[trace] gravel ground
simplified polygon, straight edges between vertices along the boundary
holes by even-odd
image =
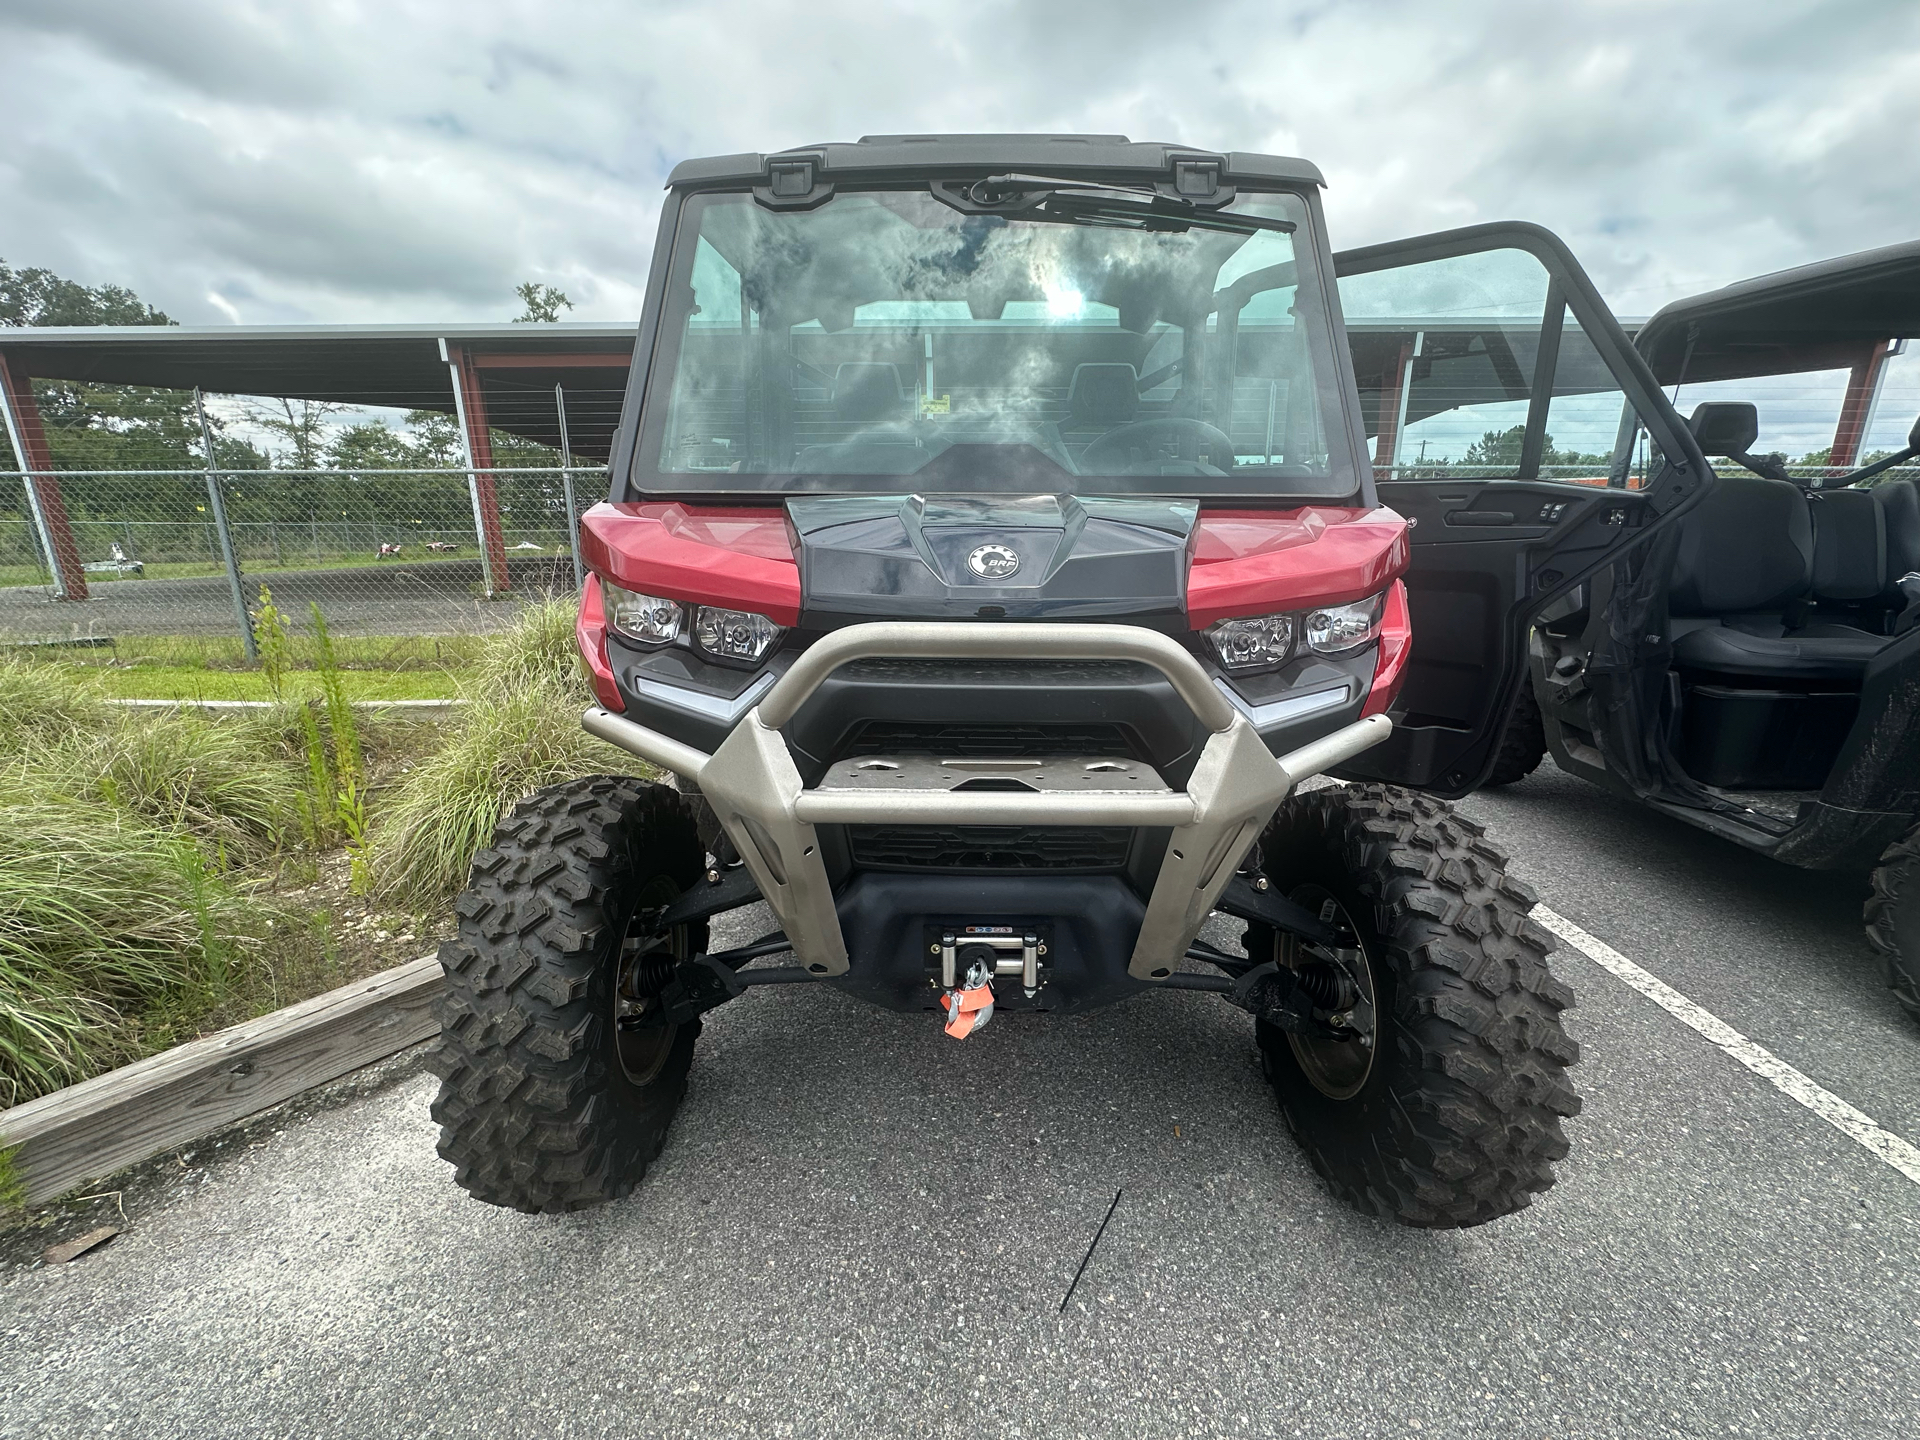
[[[1257,1073],[1247,1020],[1206,995],[1155,994],[1074,1020],[1004,1020],[957,1046],[930,1019],[881,1013],[826,991],[755,992],[709,1017],[686,1107],[652,1176],[629,1201],[572,1217],[523,1217],[470,1202],[434,1154],[430,1079],[406,1061],[284,1111],[123,1187],[129,1232],[70,1266],[0,1268],[0,1436],[626,1435],[1913,1436],[1920,1411],[1920,1188],[1574,951],[1555,962],[1577,990],[1583,1112],[1559,1186],[1524,1214],[1469,1232],[1419,1233],[1356,1217],[1323,1195]],[[1784,870],[1550,772],[1470,802],[1549,904],[1907,1139],[1920,1141],[1920,1035],[1882,989],[1859,928],[1860,880]],[[1122,1197],[1069,1306],[1061,1301],[1116,1191]],[[96,1223],[75,1213],[34,1245]],[[762,933],[750,913],[716,940]]]

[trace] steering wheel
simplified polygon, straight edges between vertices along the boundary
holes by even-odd
[[[1212,424],[1189,417],[1167,416],[1124,424],[1092,441],[1079,456],[1078,468],[1082,474],[1100,474],[1103,466],[1111,467],[1123,459],[1130,469],[1134,462],[1131,452],[1134,447],[1152,444],[1155,436],[1175,435],[1196,441],[1198,450],[1214,452],[1216,468],[1229,471],[1235,464],[1233,441],[1227,433]]]

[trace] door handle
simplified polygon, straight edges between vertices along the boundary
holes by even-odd
[[[1514,524],[1516,520],[1515,513],[1508,511],[1478,510],[1456,510],[1445,513],[1446,524],[1453,526],[1505,526]]]

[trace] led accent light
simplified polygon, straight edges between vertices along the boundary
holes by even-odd
[[[1285,661],[1292,650],[1294,638],[1294,616],[1288,612],[1266,616],[1218,621],[1205,632],[1225,668],[1231,671],[1243,672],[1275,666]]]
[[[1342,606],[1317,609],[1306,614],[1303,625],[1304,637],[1309,648],[1317,653],[1332,656],[1345,655],[1375,642],[1380,636],[1385,597],[1383,593]]]
[[[604,611],[608,627],[623,638],[640,644],[655,645],[668,643],[680,635],[683,619],[681,606],[674,601],[629,591],[607,581],[602,577]]]
[[[693,634],[699,648],[713,658],[736,662],[757,663],[767,654],[783,632],[781,628],[765,616],[751,612],[703,606],[697,610]]]

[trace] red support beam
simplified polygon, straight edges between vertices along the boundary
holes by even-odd
[[[483,565],[489,593],[501,593],[511,588],[494,475],[488,415],[479,373],[480,366],[472,351],[464,346],[448,346],[448,355],[455,381],[459,413],[468,452],[477,528],[483,549]]]
[[[1891,342],[1883,339],[1874,343],[1863,358],[1852,367],[1829,458],[1829,467],[1842,472],[1855,469],[1865,437],[1865,428]]]
[[[1413,342],[1409,340],[1401,343],[1397,360],[1386,376],[1378,401],[1374,471],[1376,481],[1389,478],[1398,443],[1402,393],[1405,387],[1406,371],[1412,357]]]
[[[5,355],[0,353],[0,394],[4,399],[5,425],[21,469],[33,473],[26,483],[37,529],[50,553],[56,598],[64,600],[86,600],[89,594],[85,574],[54,467],[29,376],[10,367]]]

